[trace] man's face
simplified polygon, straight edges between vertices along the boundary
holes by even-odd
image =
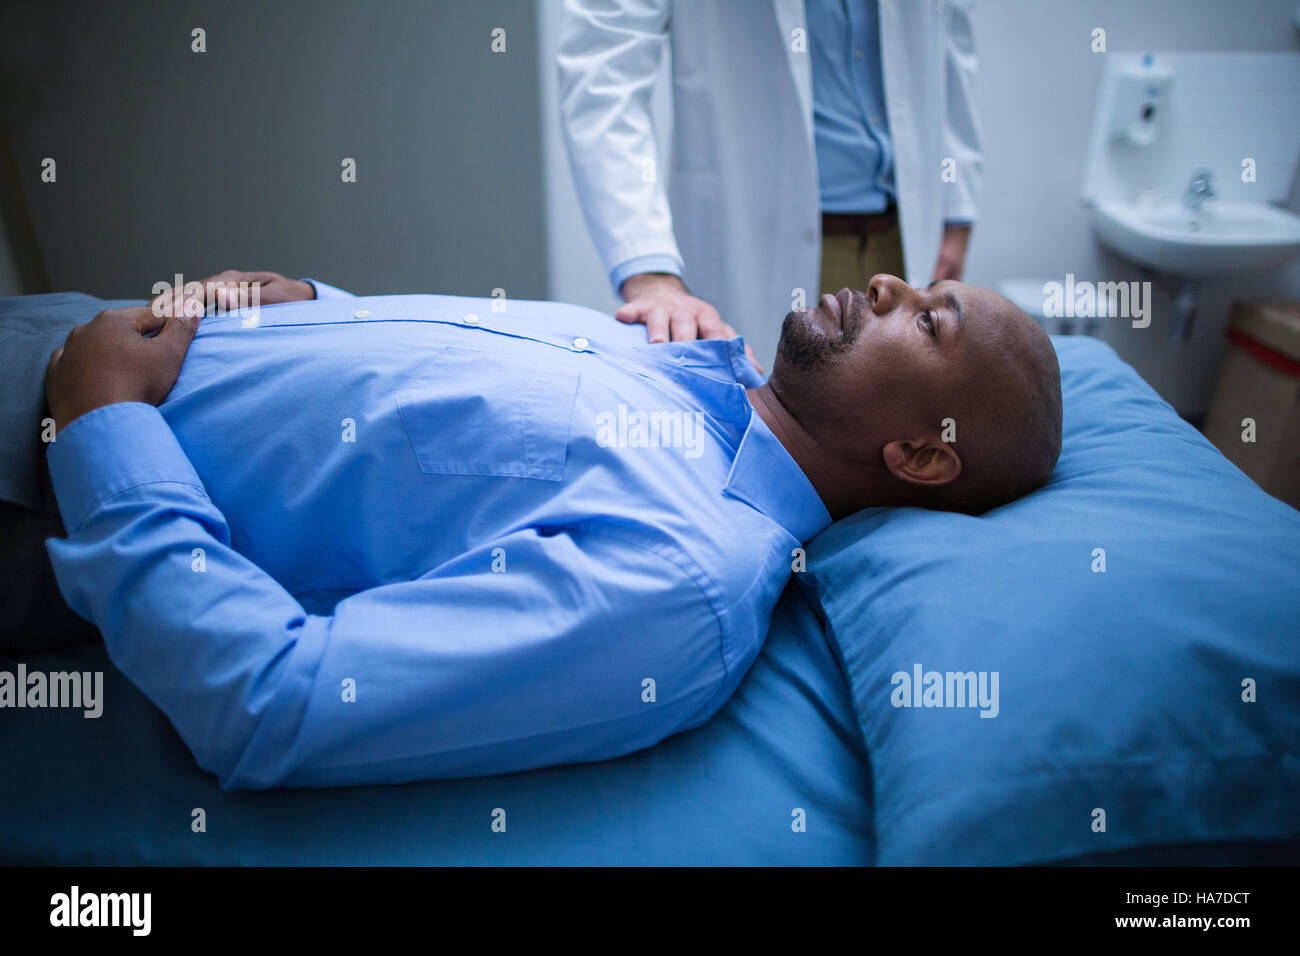
[[[852,461],[865,462],[887,442],[938,434],[945,417],[957,421],[998,392],[995,386],[1000,376],[1016,374],[1014,359],[1038,328],[1022,311],[993,291],[946,280],[920,290],[891,275],[876,275],[863,292],[846,289],[823,296],[814,308],[793,312],[786,316],[771,380],[773,390],[801,423],[825,446]]]

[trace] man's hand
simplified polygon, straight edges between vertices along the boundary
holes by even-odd
[[[235,270],[226,270],[201,281],[204,307],[215,306],[222,312],[251,307],[253,286],[257,287],[258,305],[270,305],[284,302],[311,300],[315,298],[315,289],[310,283],[293,280],[272,272],[247,272]],[[183,290],[173,290],[152,300],[150,306],[157,314],[165,315],[167,307],[179,297],[183,297]],[[159,302],[170,297],[172,302]]]
[[[950,280],[961,280],[964,269],[964,263],[971,231],[971,225],[948,225],[944,229],[938,258],[931,281]]]
[[[200,320],[201,308],[197,297],[184,301],[178,315],[159,319],[148,306],[101,311],[88,323],[71,329],[63,346],[53,351],[44,380],[47,400],[58,431],[83,414],[105,405],[123,402],[146,402],[156,406],[166,398],[176,381]],[[145,335],[157,331],[153,337]]]
[[[737,334],[733,328],[722,320],[718,312],[710,304],[690,295],[681,279],[674,275],[662,273],[647,273],[629,277],[620,288],[626,302],[614,315],[624,323],[642,323],[646,325],[648,341],[652,343],[705,339],[734,338]],[[746,353],[755,366],[762,372],[751,349],[746,344]]]

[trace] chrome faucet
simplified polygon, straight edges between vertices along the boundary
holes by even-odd
[[[1206,200],[1214,198],[1218,195],[1213,186],[1213,174],[1208,169],[1198,169],[1194,174],[1183,196],[1183,204],[1192,211],[1199,211]]]

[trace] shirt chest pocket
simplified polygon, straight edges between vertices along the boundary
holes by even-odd
[[[444,347],[423,367],[421,380],[397,393],[398,410],[422,472],[430,474],[495,476],[560,481],[564,476],[570,429],[580,374],[576,368],[539,362],[537,356]]]

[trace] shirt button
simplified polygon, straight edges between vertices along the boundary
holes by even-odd
[[[575,349],[582,350],[586,350],[590,344],[588,339],[584,337],[578,337],[573,340],[572,344]]]
[[[358,319],[362,319],[366,318],[370,316],[370,311],[362,309],[354,312],[354,318]]]
[[[864,55],[863,51],[860,49],[853,49],[853,57],[856,59],[862,59]]]
[[[474,326],[478,325],[480,321],[479,315],[472,314],[465,314],[462,318],[462,322],[467,325]]]

